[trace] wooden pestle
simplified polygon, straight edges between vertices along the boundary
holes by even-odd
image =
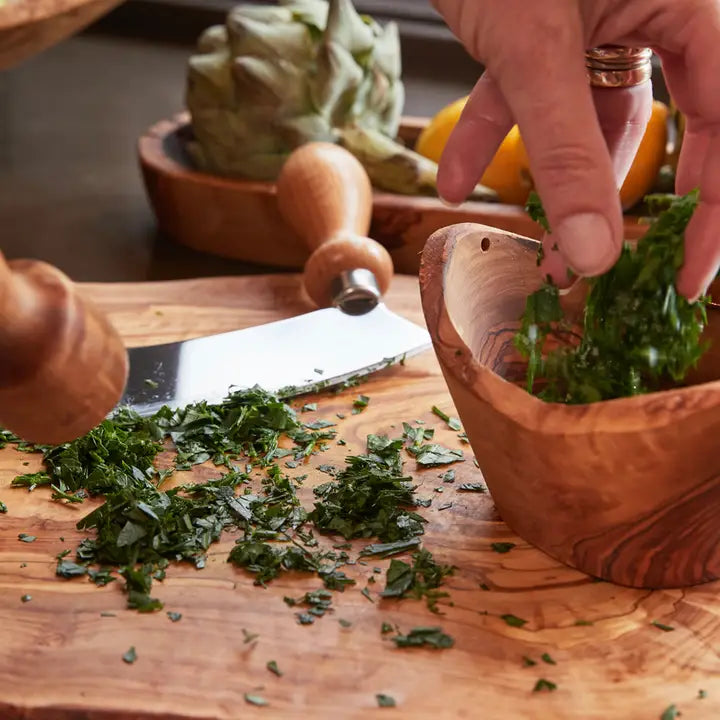
[[[79,294],[72,281],[56,268],[44,262],[28,260],[6,261],[0,252],[0,426],[14,432],[24,440],[41,444],[58,444],[72,440],[89,431],[105,418],[122,396],[128,372],[127,354],[120,336],[99,310]]]
[[[291,154],[282,169],[277,182],[277,197],[281,214],[312,252],[304,267],[304,286],[311,299],[320,307],[335,305],[349,313],[358,314],[372,309],[387,290],[393,275],[393,263],[388,251],[381,245],[368,237],[372,212],[372,188],[370,179],[360,162],[344,148],[330,143],[312,142],[301,146]]]

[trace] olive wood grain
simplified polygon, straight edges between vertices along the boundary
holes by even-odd
[[[276,189],[273,183],[236,180],[195,171],[184,147],[191,135],[187,113],[180,113],[171,119],[160,121],[146,131],[138,142],[138,156],[147,193],[161,232],[175,242],[209,254],[280,268],[302,270],[310,253],[305,243],[278,212]],[[463,222],[478,222],[539,239],[538,226],[528,217],[523,208],[499,203],[467,202],[458,207],[445,206],[438,198],[407,196],[375,191],[373,195],[372,223],[368,235],[388,249],[397,273],[417,274],[422,250],[428,237],[442,227]],[[419,130],[428,119],[403,118],[399,137],[413,146]],[[638,238],[645,229],[635,216],[625,219],[625,234],[628,239]]]
[[[128,370],[127,353],[119,334],[93,304],[82,297],[68,278],[56,268],[40,261],[18,260],[6,263],[0,252],[0,424],[28,441],[51,444],[69,441],[87,432],[100,422],[119,400],[124,389]]]
[[[289,475],[309,475],[299,492],[305,507],[312,508],[312,487],[329,479],[317,467],[322,464],[342,466],[346,455],[362,452],[367,433],[386,432],[395,438],[402,433],[402,420],[423,419],[445,446],[465,449],[466,462],[455,464],[456,482],[444,484],[438,476],[446,467],[418,471],[408,454],[404,468],[423,498],[434,498],[431,508],[418,510],[428,519],[423,544],[438,560],[458,567],[447,583],[453,605],[440,601],[441,616],[430,613],[422,602],[379,599],[389,558],[342,568],[359,583],[333,596],[333,611],[310,626],[301,626],[282,597],[298,597],[321,582],[298,572],[282,576],[262,588],[253,585],[253,577],[225,562],[235,536],[229,532],[211,549],[205,570],[172,563],[163,582],[154,582],[153,594],[166,603],[163,612],[147,615],[129,611],[119,581],[100,589],[86,579],[64,580],[55,576],[56,553],[73,548],[83,536],[74,525],[100,501],[68,506],[50,502],[48,489],[10,489],[14,475],[39,469],[39,456],[6,448],[0,451],[0,498],[9,508],[0,518],[0,715],[3,720],[233,720],[256,717],[324,720],[408,718],[419,720],[546,720],[655,720],[672,703],[689,719],[708,720],[720,717],[720,582],[679,590],[650,592],[596,581],[554,560],[517,537],[499,519],[488,494],[458,491],[461,482],[483,482],[470,451],[431,411],[432,405],[455,415],[435,354],[430,351],[376,374],[358,388],[317,397],[318,411],[299,415],[302,420],[330,419],[347,443],[311,457]],[[158,283],[92,285],[81,288],[108,315],[129,345],[156,344],[268,322],[312,310],[298,275],[204,279]],[[419,625],[440,625],[457,643],[450,650],[396,649],[380,631],[384,621],[406,630]],[[385,299],[391,309],[422,324],[417,278],[395,276]],[[209,465],[182,474],[178,481],[215,477],[220,470]],[[367,409],[352,416],[352,400],[361,392],[371,397]],[[539,677],[558,684],[554,692],[532,692]],[[245,692],[261,695],[270,705],[258,708],[245,703]],[[394,697],[397,708],[377,708],[376,692]],[[521,628],[508,625],[501,617],[507,613],[527,621]],[[120,659],[134,645],[138,660],[131,666]],[[493,552],[492,543],[516,543],[508,553]],[[265,668],[274,659],[284,675],[278,678]],[[18,541],[21,531],[38,537],[32,544]],[[360,594],[370,576],[377,580],[367,585],[373,603]],[[669,633],[650,625],[654,620],[675,628]],[[165,615],[166,610],[183,613],[174,624]],[[319,537],[324,548],[341,539]],[[259,637],[246,644],[243,628]],[[353,542],[352,557],[366,541]],[[556,665],[540,661],[546,652]],[[524,667],[524,655],[538,664]]]
[[[570,566],[623,585],[645,588],[684,587],[720,578],[720,456],[717,451],[720,426],[720,362],[716,352],[702,359],[697,376],[709,382],[648,395],[580,406],[545,403],[523,390],[524,364],[512,344],[526,298],[542,281],[536,264],[537,242],[475,224],[460,224],[432,235],[424,252],[420,277],[425,317],[444,376],[500,515],[517,534]],[[720,343],[720,313],[712,308],[706,334],[715,344]]]
[[[320,142],[304,144],[289,155],[277,179],[277,200],[280,213],[312,252],[304,268],[304,284],[309,297],[319,306],[329,306],[333,300],[333,283],[343,272],[366,268],[373,273],[381,294],[386,292],[393,275],[393,263],[385,247],[368,237],[372,211],[372,186],[366,171],[357,159],[346,150],[337,145]]]
[[[119,4],[124,0],[5,0],[4,4],[0,5],[0,70],[9,68],[22,62],[80,31]]]

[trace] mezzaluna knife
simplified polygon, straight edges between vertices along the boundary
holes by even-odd
[[[287,398],[325,386],[336,385],[356,376],[363,376],[432,347],[428,331],[390,311],[381,300],[393,276],[393,263],[385,247],[367,237],[372,215],[372,185],[364,168],[347,150],[329,143],[314,142],[301,146],[289,156],[277,181],[277,201],[283,218],[312,251],[304,267],[303,285],[311,300],[322,309],[280,321],[241,330],[172,343],[129,349],[130,375],[119,406],[128,407],[147,417],[165,405],[175,408],[202,401],[221,402],[232,390],[258,386]]]

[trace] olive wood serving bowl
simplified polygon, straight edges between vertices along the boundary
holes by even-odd
[[[528,295],[541,284],[535,240],[469,222],[447,227],[432,234],[425,247],[419,274],[423,309],[441,369],[480,467],[501,517],[522,538],[564,563],[596,577],[627,586],[647,588],[683,587],[718,579],[720,572],[720,323],[718,307],[711,307],[705,335],[714,343],[685,387],[633,397],[575,406],[545,402],[527,393],[523,387],[525,367],[512,342]]]
[[[4,4],[0,5],[0,70],[9,68],[41,52],[80,31],[122,2],[124,0],[5,0]]]

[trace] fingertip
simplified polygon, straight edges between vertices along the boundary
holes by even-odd
[[[618,259],[621,249],[621,239],[616,238],[613,228],[603,215],[593,212],[584,212],[571,215],[561,220],[557,227],[556,234],[559,247],[572,270],[581,277],[591,277],[599,275],[610,269]]]

